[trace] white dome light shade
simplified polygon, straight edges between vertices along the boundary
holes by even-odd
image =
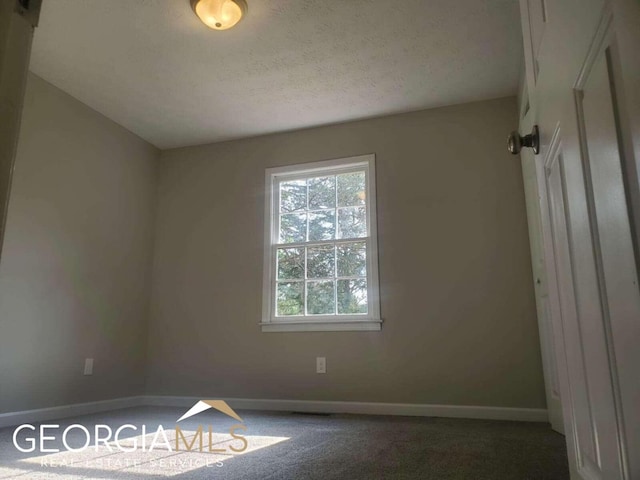
[[[203,23],[209,27],[216,30],[225,30],[231,28],[239,22],[248,9],[245,0],[191,0],[191,4],[194,11]]]

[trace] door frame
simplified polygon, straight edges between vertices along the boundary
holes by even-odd
[[[27,76],[34,30],[38,23],[41,7],[41,0],[31,0],[25,3],[18,0],[1,0],[0,5],[0,117],[2,121],[0,125],[0,262],[11,187],[13,169],[16,156]]]

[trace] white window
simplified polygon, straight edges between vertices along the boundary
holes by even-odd
[[[268,169],[266,175],[265,246],[263,308],[262,330],[266,332],[289,331],[380,330],[381,323],[379,306],[378,283],[374,154],[336,160]]]

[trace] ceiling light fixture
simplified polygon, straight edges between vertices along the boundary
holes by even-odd
[[[247,5],[245,0],[191,0],[191,5],[193,10],[203,23],[209,27],[216,30],[225,30],[231,28],[237,24],[247,12]]]

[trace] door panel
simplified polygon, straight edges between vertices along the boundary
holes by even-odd
[[[565,336],[564,348],[567,362],[567,368],[570,379],[568,389],[563,395],[571,404],[572,415],[569,419],[576,451],[576,462],[579,467],[592,471],[592,475],[599,470],[599,455],[597,449],[598,443],[594,429],[595,421],[593,416],[592,403],[589,393],[584,349],[581,340],[582,334],[576,306],[569,235],[566,212],[564,170],[562,155],[559,145],[558,151],[550,160],[546,168],[553,247],[556,261],[555,270],[560,296],[560,319]]]
[[[546,0],[527,0],[527,4],[531,42],[531,50],[533,62],[534,78],[536,80],[539,72],[539,65],[538,56],[544,33],[547,16]]]
[[[601,316],[583,312],[574,286],[576,282],[574,266],[573,242],[568,221],[567,187],[563,154],[559,143],[547,165],[547,190],[549,197],[550,215],[552,227],[553,245],[556,261],[556,275],[559,287],[562,325],[565,333],[565,350],[570,381],[567,396],[571,405],[572,415],[570,419],[576,453],[577,470],[586,478],[602,479],[621,478],[622,473],[618,451],[614,398],[610,378],[608,352]]]

